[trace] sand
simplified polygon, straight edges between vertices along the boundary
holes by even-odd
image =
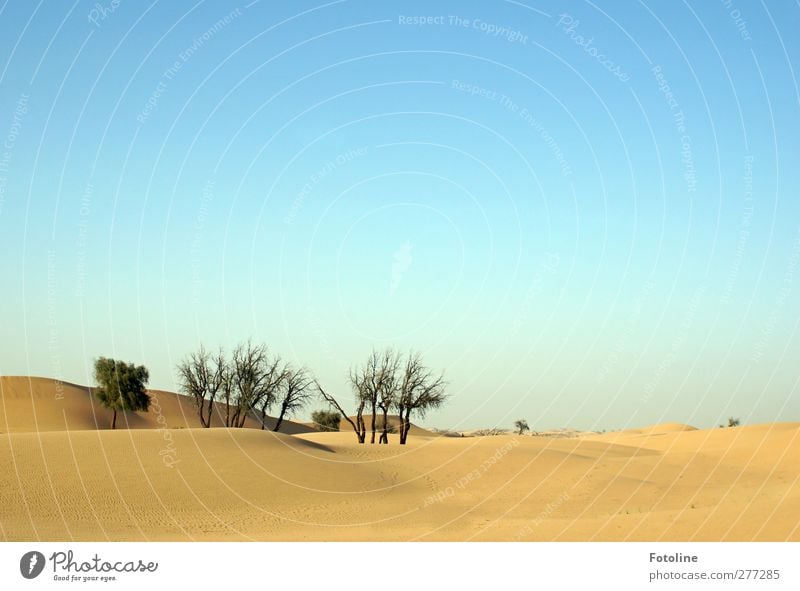
[[[185,428],[96,429],[92,419],[51,396],[46,380],[32,382],[39,394],[24,396],[25,386],[3,379],[0,420],[0,538],[7,540],[530,540],[800,541],[800,422],[701,430],[673,424],[587,437],[560,438],[507,435],[465,438],[412,435],[407,446],[398,446],[393,434],[390,446],[358,445],[352,432],[279,434],[256,429],[190,428],[193,414],[168,416],[168,422]],[[163,414],[187,410],[181,399],[161,406]],[[34,407],[36,420],[16,413]],[[20,428],[38,424],[39,431]],[[55,428],[65,420],[68,428]]]
[[[0,433],[109,429],[112,417],[111,411],[103,408],[91,393],[91,388],[41,377],[0,376]],[[148,390],[151,397],[151,408],[149,412],[118,412],[117,429],[156,429],[160,428],[179,429],[200,426],[197,410],[191,398],[159,390]],[[281,427],[281,432],[292,434],[313,431],[309,426],[285,420]],[[212,416],[212,427],[224,426],[220,413]],[[245,425],[249,428],[260,428],[260,423],[248,418]],[[274,425],[274,418],[270,418],[266,423],[270,430]],[[222,413],[222,405],[217,404],[218,412]]]

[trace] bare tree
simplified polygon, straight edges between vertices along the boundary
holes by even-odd
[[[366,426],[363,414],[366,403],[367,402],[363,399],[358,400],[358,405],[356,413],[356,422],[358,426],[358,432],[360,435],[360,443],[364,443],[366,436]]]
[[[411,422],[411,415],[416,412],[422,418],[430,410],[441,406],[447,398],[445,391],[447,384],[442,375],[436,375],[422,363],[420,354],[411,352],[404,363],[400,354],[390,347],[381,352],[373,351],[364,366],[351,370],[349,376],[358,406],[354,420],[347,414],[335,398],[324,390],[318,382],[314,382],[321,397],[349,423],[356,434],[359,443],[366,442],[366,425],[363,414],[368,405],[373,415],[371,426],[373,444],[377,427],[377,409],[381,410],[383,417],[381,429],[380,443],[388,443],[388,434],[391,428],[388,417],[391,408],[397,408],[400,416],[399,434],[401,444],[406,444]]]
[[[263,416],[274,403],[284,376],[279,356],[271,357],[265,345],[254,345],[249,341],[237,346],[233,353],[230,370],[233,383],[235,389],[233,411],[228,426],[242,428],[251,409],[261,406]]]
[[[396,402],[396,394],[397,374],[400,363],[400,356],[394,349],[388,348],[382,351],[373,350],[364,366],[350,370],[350,382],[357,399],[371,410],[371,436],[370,443],[374,444],[377,430],[377,411],[379,407],[384,415],[383,429],[380,439],[380,443],[388,443],[387,424],[386,418],[389,410]]]
[[[366,427],[363,418],[363,409],[369,403],[368,383],[367,379],[360,370],[353,368],[349,374],[349,382],[354,393],[355,399],[359,406],[360,412],[356,416],[356,425],[355,427],[357,435],[363,430],[366,431]]]
[[[518,435],[522,435],[525,431],[529,431],[530,429],[526,420],[524,418],[519,420],[515,421],[514,425]]]
[[[214,406],[215,399],[222,385],[223,376],[225,369],[224,357],[221,353],[214,357],[201,345],[199,351],[191,354],[177,365],[179,377],[179,385],[182,392],[193,397],[199,416],[201,425],[206,428],[210,427]]]
[[[276,356],[273,358],[266,357],[262,367],[264,379],[258,394],[254,400],[251,408],[260,407],[260,422],[262,430],[266,430],[266,425],[267,413],[277,401],[281,390],[285,388],[288,369],[288,365],[284,367],[280,367],[280,358]]]
[[[262,369],[267,357],[266,347],[262,345],[254,345],[249,340],[245,343],[240,344],[234,349],[231,364],[231,370],[235,392],[232,417],[230,426],[237,427],[243,424],[249,410],[255,406],[256,400],[260,395],[260,390],[264,379]]]
[[[214,412],[226,427],[242,428],[249,414],[260,405],[262,414],[262,429],[267,411],[275,403],[284,378],[284,370],[279,356],[271,357],[265,345],[254,345],[248,341],[235,347],[231,359],[227,358],[222,347],[213,355],[200,346],[199,351],[191,354],[177,366],[181,391],[194,397],[202,426],[210,428]]]
[[[261,423],[262,429],[265,429],[266,412],[277,402],[281,391],[285,387],[289,369],[289,365],[281,366],[281,358],[277,355],[272,358],[268,357],[263,365],[262,370],[264,374],[264,379],[262,387],[253,403],[253,408],[260,404],[261,412]],[[282,415],[287,412],[283,411]]]
[[[345,419],[352,427],[357,437],[358,443],[364,444],[366,436],[366,427],[363,418],[363,412],[365,405],[364,399],[358,400],[358,407],[355,422],[349,417],[335,398],[324,390],[316,379],[314,383],[321,397]]]
[[[411,352],[408,357],[405,364],[399,390],[397,405],[400,417],[400,445],[406,444],[408,434],[411,424],[410,420],[412,412],[416,411],[419,416],[424,418],[427,411],[442,406],[447,397],[445,391],[447,384],[442,375],[436,376],[422,362],[420,354]]]
[[[297,369],[287,366],[283,373],[283,393],[279,403],[280,405],[280,411],[273,431],[279,431],[285,416],[291,415],[304,407],[311,400],[312,396],[310,389],[314,382],[314,380],[309,371],[304,367],[297,368]]]
[[[364,367],[350,369],[349,380],[357,401],[361,407],[369,406],[371,409],[371,439],[370,443],[375,444],[377,400],[377,392],[373,384],[374,368],[376,353],[374,350]],[[363,414],[357,417],[363,421]],[[363,426],[359,423],[359,430]]]
[[[398,374],[401,364],[401,357],[399,353],[393,349],[387,348],[381,355],[379,367],[379,376],[376,381],[377,389],[377,405],[383,414],[382,428],[379,443],[384,444],[389,444],[388,435],[391,428],[389,424],[388,415],[391,408],[397,405],[399,401],[399,381]]]
[[[214,360],[215,365],[219,373],[220,387],[219,389],[220,399],[223,404],[225,413],[223,417],[220,407],[215,407],[219,415],[221,420],[226,427],[232,427],[232,411],[236,403],[236,396],[235,383],[230,364],[227,361],[223,350],[221,346]]]

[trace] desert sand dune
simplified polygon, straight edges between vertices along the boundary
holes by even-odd
[[[633,436],[642,435],[646,436],[664,434],[669,433],[694,431],[698,429],[689,425],[677,423],[664,423],[641,428],[627,429],[606,434],[610,436]]]
[[[358,445],[352,433],[314,433],[292,436],[251,429],[103,430],[0,434],[0,535],[7,540],[796,540],[800,540],[796,515],[800,514],[800,423],[702,431],[679,431],[647,437],[622,435],[567,439],[506,436],[476,438],[410,437],[408,446],[390,445]]]
[[[412,423],[409,431],[409,435],[433,437],[441,436],[441,434],[420,427]],[[396,430],[400,423],[400,419],[398,415],[387,415],[389,427]],[[339,424],[339,430],[342,432],[353,432],[353,428],[346,420],[342,419]],[[311,422],[301,424],[309,428],[307,432],[317,432],[317,430]],[[368,432],[371,430],[371,413],[369,416],[365,415],[366,424]],[[377,432],[381,433],[382,415],[379,415],[376,420],[378,425]],[[355,415],[349,417],[353,422],[357,421]]]
[[[413,428],[408,446],[397,446],[397,435],[390,435],[390,446],[359,445],[346,422],[341,433],[319,433],[304,425],[289,423],[294,436],[253,429],[199,428],[190,399],[167,392],[153,391],[155,405],[149,413],[127,413],[116,432],[108,429],[109,412],[98,406],[88,388],[44,378],[0,378],[0,534],[6,540],[704,540],[800,540],[800,528],[794,516],[800,515],[800,423],[787,423],[704,430],[674,423],[605,434],[564,438],[499,435],[488,437],[443,437],[423,429]]]
[[[100,429],[110,429],[111,412],[102,407],[91,393],[90,388],[47,378],[14,376],[0,376],[0,432],[5,433]],[[118,414],[117,428],[142,429],[165,428],[174,429],[200,427],[196,409],[191,398],[173,393],[157,390],[149,390],[151,398],[151,408],[149,412],[127,412]],[[292,434],[313,431],[310,427],[284,419],[280,432]],[[212,427],[222,427],[223,423],[216,412],[212,419]],[[260,422],[247,418],[246,427],[260,429]],[[274,425],[274,419],[269,417],[265,424],[271,429]],[[218,412],[223,408],[217,405]]]

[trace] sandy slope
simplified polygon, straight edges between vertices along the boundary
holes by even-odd
[[[255,430],[198,429],[43,432],[0,434],[0,537],[10,540],[186,540],[736,540],[800,540],[800,423],[696,431],[657,431],[649,435],[622,433],[578,439],[503,436],[479,438],[412,437],[408,446],[357,445],[351,433],[285,435]]]
[[[111,412],[99,405],[90,388],[47,378],[12,376],[0,376],[0,433],[33,432],[96,429],[110,429]],[[199,427],[200,423],[193,401],[188,397],[158,390],[150,390],[151,408],[149,412],[119,413],[117,420],[117,428],[144,429],[165,427],[170,429]],[[293,434],[312,431],[310,427],[284,420],[280,432]],[[260,423],[247,419],[247,427],[260,428]],[[216,414],[212,420],[212,426],[223,426]],[[275,424],[269,419],[266,426],[271,427]]]
[[[409,431],[409,435],[436,437],[442,435],[440,434],[420,427],[412,423]],[[387,423],[394,431],[398,430],[400,423],[400,419],[398,415],[388,415]],[[339,423],[339,431],[353,432],[353,427],[345,419],[341,419]],[[365,418],[367,430],[367,440],[370,441],[371,431],[371,415],[366,415]],[[382,428],[382,415],[378,414],[376,417],[376,432],[379,434]],[[317,430],[312,422],[300,423],[308,428],[308,432],[317,432]],[[356,422],[356,415],[348,417],[354,422]],[[376,435],[377,440],[380,435]]]
[[[253,429],[199,429],[190,399],[166,392],[153,392],[154,406],[149,413],[128,413],[117,421],[122,429],[108,431],[109,412],[97,407],[88,388],[41,378],[4,378],[0,380],[0,536],[9,540],[243,540],[800,540],[800,423],[763,425],[701,431],[681,424],[667,424],[600,435],[564,438],[503,435],[468,438],[443,437],[415,427],[407,447],[398,446],[393,434],[390,446],[358,445],[352,432],[318,433],[301,424],[288,423],[291,436]]]

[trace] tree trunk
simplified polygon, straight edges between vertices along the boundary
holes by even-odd
[[[216,394],[211,396],[208,402],[208,407],[206,421],[206,428],[210,428],[215,407],[214,403],[215,401]]]
[[[210,429],[213,414],[215,406],[214,405],[214,399],[213,397],[208,401],[208,405],[206,413],[206,420],[205,427]]]
[[[383,427],[381,437],[378,443],[388,444],[388,408],[383,408]]]
[[[357,432],[359,443],[364,443],[366,435],[366,427],[365,422],[363,416],[360,412],[357,416]]]
[[[408,409],[404,417],[401,414],[401,425],[400,444],[405,445],[407,441],[408,432],[410,429],[410,412],[412,411]]]
[[[111,424],[111,428],[112,430],[115,429],[116,422],[117,416],[117,410],[115,409],[113,409],[113,416]]]
[[[273,432],[277,432],[279,431],[285,415],[286,409],[285,407],[282,407],[279,415],[277,419],[275,427],[273,428]]]
[[[198,400],[195,396],[195,402],[198,408],[198,413],[202,428],[205,427],[204,414],[204,401],[202,398]]]
[[[373,403],[371,407],[372,412],[371,425],[371,444],[375,444],[376,426],[376,405]]]
[[[361,445],[365,443],[366,433],[366,425],[362,414],[359,413],[357,416],[357,433],[358,441]]]
[[[234,427],[238,427],[240,408],[241,407],[237,406],[232,415],[231,420],[231,426]]]
[[[224,418],[222,415],[221,405],[220,407],[212,406],[208,416],[208,420],[209,424],[213,421],[213,417],[216,416],[221,425]]]
[[[358,443],[364,443],[364,434],[361,428],[361,424],[363,423],[362,412],[362,408],[359,408],[358,416],[357,417],[358,425],[350,418],[335,399],[333,396],[327,394],[317,382],[316,385],[320,393],[327,402],[334,406],[344,420],[351,425],[357,435]]]
[[[359,423],[357,426],[340,408],[340,413],[345,420],[352,426],[357,436],[358,443],[363,444],[365,435],[363,430],[361,428],[361,422],[363,422],[360,418],[358,419]]]

